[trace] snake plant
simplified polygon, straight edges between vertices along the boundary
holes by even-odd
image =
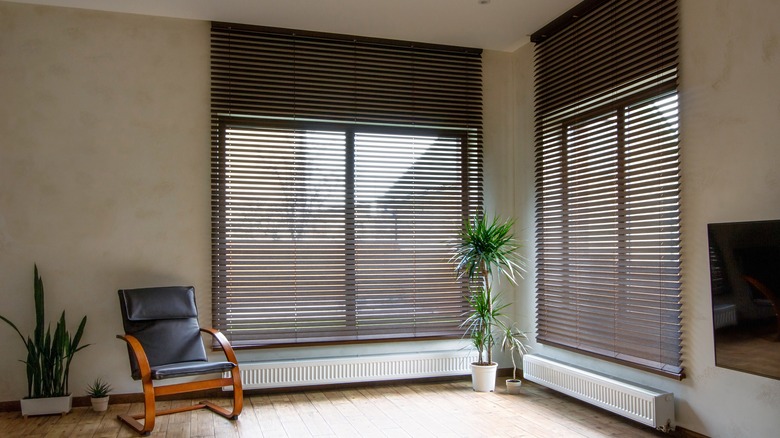
[[[13,322],[0,314],[0,318],[18,333],[27,350],[27,359],[20,361],[26,364],[28,394],[26,398],[41,398],[65,396],[69,394],[68,379],[71,362],[75,353],[89,345],[79,346],[88,317],[83,317],[75,334],[71,337],[67,329],[64,310],[62,313],[52,334],[50,325],[44,329],[45,322],[44,301],[44,288],[43,281],[35,264],[34,271],[34,296],[36,325],[32,336],[25,337]]]

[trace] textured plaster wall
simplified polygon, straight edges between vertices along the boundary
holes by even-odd
[[[511,218],[515,219],[514,234],[521,247],[519,252],[528,267],[518,280],[516,288],[504,280],[496,287],[506,302],[511,302],[512,306],[506,313],[515,320],[518,329],[528,333],[533,331],[533,252],[534,230],[533,201],[533,128],[532,103],[533,76],[530,68],[533,57],[497,51],[483,51],[483,64],[484,164],[486,211],[489,215],[497,215],[504,219]],[[499,355],[501,367],[511,367],[512,363],[507,354]]]
[[[208,23],[89,12],[81,10],[41,7],[0,2],[0,234],[0,313],[16,322],[23,333],[32,333],[34,322],[32,291],[33,263],[37,263],[45,281],[47,320],[55,320],[63,308],[73,331],[83,314],[88,317],[84,341],[93,345],[76,355],[72,367],[71,392],[81,396],[86,383],[101,375],[122,391],[130,382],[125,348],[113,335],[122,333],[116,293],[117,288],[183,283],[195,285],[204,319],[210,319],[209,192]],[[4,323],[0,328],[3,353],[0,358],[0,401],[26,396],[22,342]]]
[[[777,81],[780,76],[780,2],[769,0],[728,1],[682,0],[681,5],[681,133],[684,267],[684,359],[690,378],[682,382],[684,397],[679,410],[685,424],[714,437],[755,436],[776,436],[780,426],[780,381],[715,367],[714,362],[706,223],[717,222],[780,219],[780,88]]]
[[[773,0],[681,0],[680,94],[683,261],[683,354],[687,377],[680,382],[540,345],[535,346],[536,352],[596,369],[621,378],[675,393],[677,422],[682,427],[714,437],[775,437],[780,429],[780,381],[715,367],[712,327],[706,224],[712,222],[780,219],[780,88],[777,83],[780,75],[780,2]],[[514,53],[515,81],[507,92],[517,97],[508,110],[516,112],[515,125],[518,131],[514,138],[515,155],[502,151],[507,159],[513,158],[516,172],[503,186],[503,190],[515,190],[514,209],[531,225],[533,208],[533,157],[529,152],[533,139],[532,47],[528,45]],[[516,289],[516,302],[524,304],[516,310],[520,321],[533,319],[533,289],[526,284]],[[497,195],[503,200],[509,195]],[[510,182],[520,189],[509,187]]]

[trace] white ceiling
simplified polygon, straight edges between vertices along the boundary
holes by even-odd
[[[490,0],[486,5],[477,0],[11,0],[16,2],[192,19],[209,20],[393,39],[462,46],[512,52],[528,42],[528,36],[578,3],[580,0]]]

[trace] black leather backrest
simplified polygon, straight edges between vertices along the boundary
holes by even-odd
[[[152,367],[171,363],[187,361],[207,360],[206,353],[200,336],[194,290],[192,286],[175,286],[124,290],[118,291],[125,333],[136,337],[142,345]],[[140,379],[140,371],[131,351],[128,347],[133,378]]]

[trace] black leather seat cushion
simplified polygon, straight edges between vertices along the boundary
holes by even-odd
[[[229,371],[236,366],[231,362],[216,362],[194,361],[188,361],[186,362],[180,362],[172,363],[151,367],[151,375],[153,380],[157,380],[171,378],[212,373],[220,373]]]

